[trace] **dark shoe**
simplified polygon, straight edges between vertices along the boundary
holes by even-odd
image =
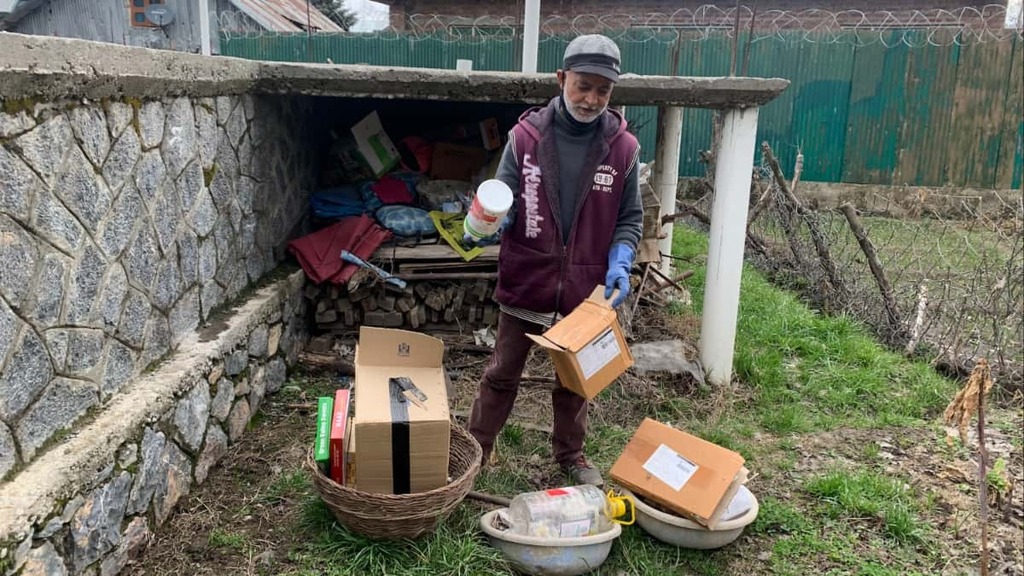
[[[497,464],[498,460],[497,453],[492,449],[483,451],[481,462],[481,469],[490,466]]]
[[[604,482],[600,472],[581,455],[575,460],[569,464],[561,466],[562,471],[568,478],[572,484],[577,485],[589,484],[601,488]]]

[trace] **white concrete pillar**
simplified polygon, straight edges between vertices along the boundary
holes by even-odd
[[[523,46],[522,55],[522,73],[537,73],[537,68],[538,49],[539,37],[540,5],[540,0],[526,0],[525,5]]]
[[[701,360],[710,383],[719,386],[727,385],[731,382],[742,268],[743,264],[749,199],[756,139],[758,107],[744,109],[733,109],[725,112],[720,145],[715,167],[715,195],[712,210],[700,345]]]
[[[678,184],[678,175],[683,107],[659,107],[658,118],[655,169],[653,176],[653,186],[660,199],[660,208],[661,216],[676,213],[676,199]],[[672,246],[673,224],[670,222],[662,226],[662,234],[667,236],[659,241],[659,249],[662,254],[671,254]],[[663,256],[659,267],[665,274],[669,274],[671,259]]]
[[[211,53],[211,39],[210,16],[209,0],[199,0],[199,14],[200,32],[201,54],[209,56]]]

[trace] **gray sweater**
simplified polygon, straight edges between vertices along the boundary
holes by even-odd
[[[598,121],[587,125],[576,122],[560,107],[554,121],[555,147],[557,151],[559,164],[559,194],[558,203],[562,224],[563,244],[568,244],[570,229],[581,187],[578,182],[587,148],[598,132]],[[638,182],[639,166],[634,166],[627,174],[612,244],[624,243],[636,251],[642,234],[643,218],[643,209]],[[518,195],[520,187],[520,171],[511,142],[505,148],[495,177],[504,182]],[[510,222],[515,220],[514,205],[510,216]]]

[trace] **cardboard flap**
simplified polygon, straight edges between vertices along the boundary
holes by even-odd
[[[526,334],[527,337],[535,343],[544,348],[551,350],[560,351],[565,351],[562,347],[545,337],[545,335],[540,335]]]
[[[596,337],[608,330],[610,320],[616,318],[616,312],[611,308],[587,299],[568,316],[543,334],[545,338],[560,348],[574,353],[579,351]],[[603,287],[601,295],[603,301]]]
[[[355,365],[367,367],[376,366],[395,368],[409,367],[426,368],[441,368],[445,347],[440,339],[416,332],[361,326],[355,356]]]
[[[598,304],[610,309],[612,308],[611,304],[617,296],[619,292],[617,288],[613,290],[611,298],[607,299],[604,296],[604,292],[607,286],[600,284],[598,284],[587,299],[587,301]]]

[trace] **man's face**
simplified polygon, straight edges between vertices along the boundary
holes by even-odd
[[[578,121],[588,123],[597,119],[607,108],[614,86],[613,82],[602,76],[593,74],[559,70],[557,74],[566,104],[571,115]]]

